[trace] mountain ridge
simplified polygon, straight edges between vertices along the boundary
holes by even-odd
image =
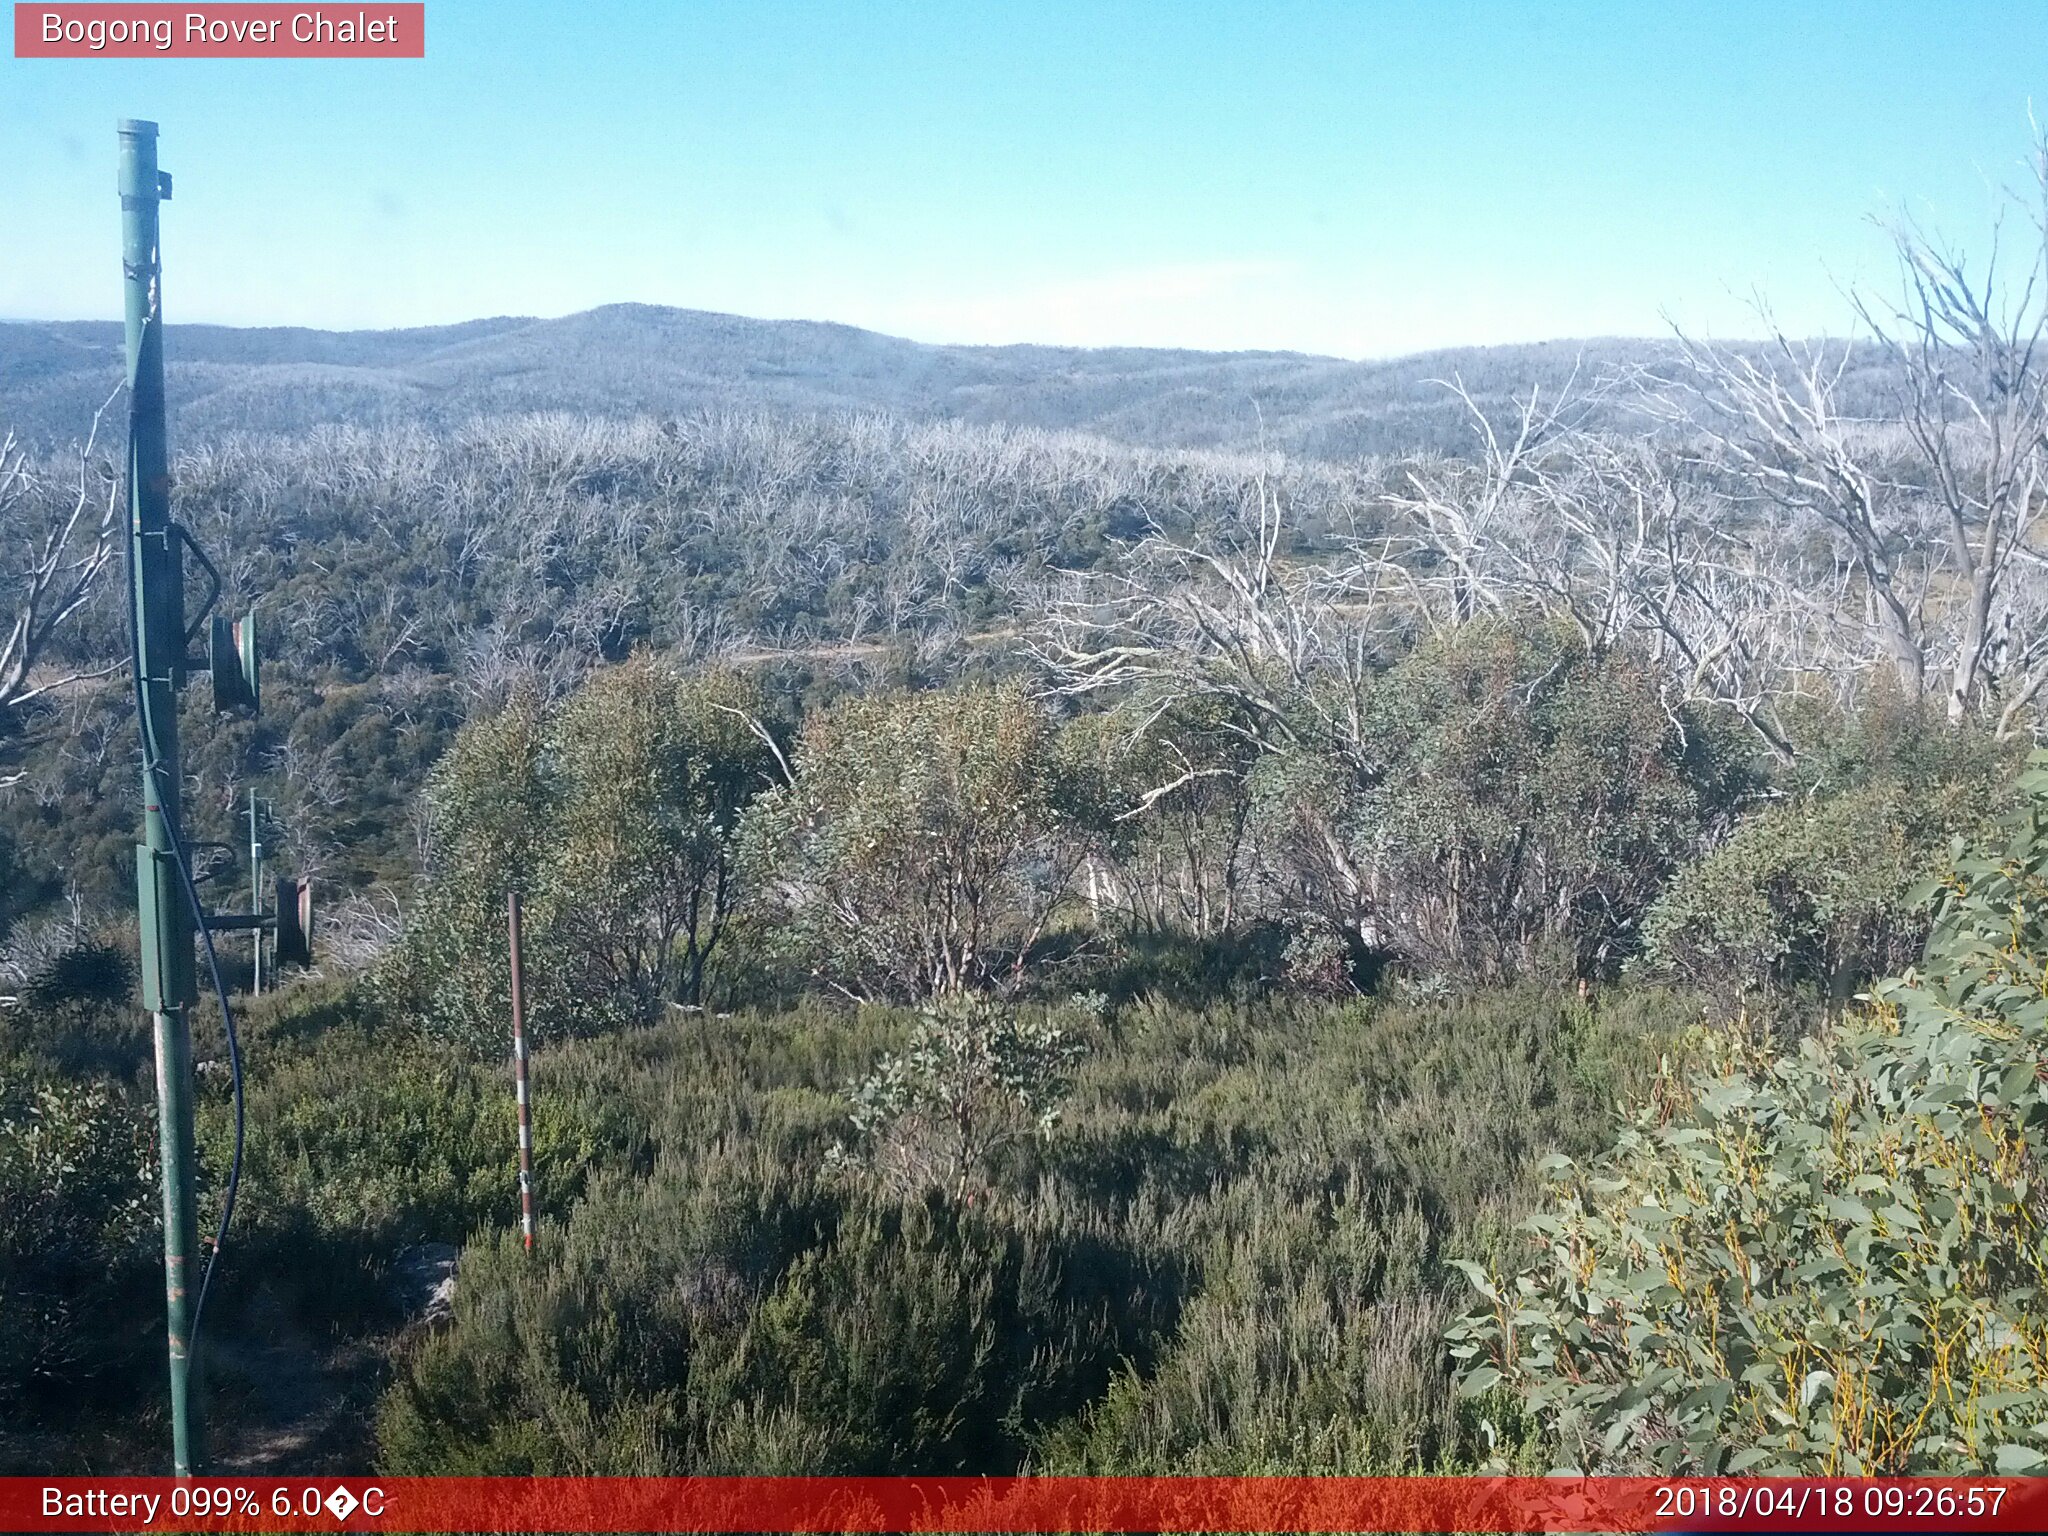
[[[1363,362],[1294,351],[1205,352],[1196,349],[923,343],[832,321],[764,319],[625,302],[554,318],[496,316],[439,326],[367,331],[170,324],[165,335],[174,433],[184,442],[239,431],[294,433],[326,422],[451,424],[477,416],[557,408],[605,415],[676,414],[721,406],[804,412],[849,410],[1085,432],[1156,448],[1244,450],[1264,446],[1315,458],[1460,448],[1471,435],[1462,405],[1430,381],[1457,373],[1482,405],[1505,405],[1516,391],[1561,384],[1575,365],[1638,362],[1669,354],[1669,342],[1609,337],[1445,350]],[[121,324],[89,321],[0,321],[0,428],[52,444],[77,437],[121,377]]]

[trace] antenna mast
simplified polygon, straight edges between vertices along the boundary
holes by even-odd
[[[171,196],[171,178],[157,167],[157,124],[127,119],[118,124],[129,430],[126,470],[129,505],[127,560],[135,700],[142,754],[142,840],[136,848],[142,1003],[153,1019],[158,1096],[164,1231],[169,1379],[175,1473],[189,1478],[204,1459],[203,1421],[195,1350],[213,1261],[200,1273],[195,1210],[194,1094],[190,1017],[198,998],[194,940],[203,936],[234,1075],[235,1145],[219,1228],[225,1236],[241,1162],[243,1105],[239,1048],[211,934],[244,929],[276,934],[275,963],[311,964],[311,882],[279,879],[275,909],[263,911],[255,799],[251,800],[252,912],[208,913],[202,907],[181,811],[177,695],[192,672],[210,672],[216,711],[258,711],[259,665],[253,612],[234,623],[215,611],[224,584],[211,560],[171,514],[165,402],[159,204]],[[189,552],[210,585],[196,619],[187,623],[184,557]],[[203,628],[208,633],[205,655],[187,654]]]
[[[191,1311],[197,1259],[190,1010],[197,1000],[192,919],[181,885],[174,835],[179,809],[177,691],[183,680],[186,641],[181,537],[170,519],[162,337],[159,201],[170,195],[170,178],[157,168],[157,124],[127,119],[119,124],[126,355],[130,424],[127,471],[130,515],[128,565],[136,643],[135,668],[143,738],[143,839],[137,850],[143,1005],[152,1014],[159,1107],[170,1392],[176,1474],[189,1477],[203,1456],[203,1428],[191,1360]]]

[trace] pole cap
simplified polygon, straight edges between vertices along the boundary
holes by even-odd
[[[159,131],[158,125],[155,121],[135,119],[122,119],[117,122],[117,132],[123,136],[156,137]]]

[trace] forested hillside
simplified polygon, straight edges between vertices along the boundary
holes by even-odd
[[[927,345],[829,323],[754,319],[641,305],[619,305],[556,319],[496,319],[419,330],[346,333],[170,325],[166,336],[173,432],[184,442],[235,432],[298,433],[321,424],[453,428],[479,417],[556,410],[612,417],[761,409],[801,413],[882,411],[904,419],[1074,430],[1148,447],[1278,451],[1320,460],[1407,451],[1470,451],[1463,411],[1437,381],[1458,377],[1493,410],[1534,385],[1552,390],[1574,373],[1669,360],[1670,342],[1596,340],[1466,349],[1367,363],[1287,353]],[[0,323],[0,417],[26,439],[51,443],[73,438],[121,377],[116,322]]]

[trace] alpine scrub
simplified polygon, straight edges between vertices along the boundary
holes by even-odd
[[[2048,1237],[2042,1227],[2048,1095],[2048,753],[2036,753],[2020,782],[2023,804],[1985,841],[1954,847],[1944,873],[1921,889],[1934,918],[1923,965],[1876,987],[1857,1010],[1782,1056],[1740,1032],[1699,1041],[1700,1064],[1682,1074],[1667,1069],[1610,1152],[1588,1163],[1551,1157],[1551,1207],[1525,1224],[1540,1253],[1507,1278],[1462,1264],[1484,1303],[1450,1331],[1464,1396],[1478,1400],[1489,1437],[1533,1421],[1557,1459],[1584,1470],[1855,1475],[2048,1470]]]

